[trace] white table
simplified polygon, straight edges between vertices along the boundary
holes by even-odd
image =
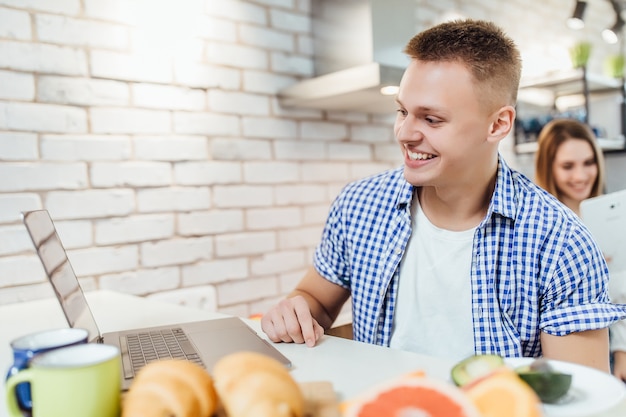
[[[274,345],[293,362],[292,376],[300,382],[315,381],[330,381],[341,400],[350,398],[378,382],[416,370],[424,370],[429,376],[448,380],[451,363],[437,358],[370,345],[336,337],[325,336],[315,348],[292,344],[278,344]],[[148,326],[170,324],[182,321],[193,321],[224,317],[220,314],[103,290],[86,294],[101,332],[106,332]],[[0,306],[0,369],[3,378],[12,361],[12,355],[9,344],[12,339],[31,332],[52,328],[67,327],[66,321],[58,304],[54,298],[23,303]],[[591,417],[626,417],[626,399],[611,410]],[[0,417],[7,417],[4,392],[0,396]],[[258,321],[248,321],[251,327],[264,337]]]

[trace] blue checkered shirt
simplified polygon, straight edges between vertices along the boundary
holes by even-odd
[[[471,281],[474,346],[475,353],[493,353],[506,357],[541,356],[540,331],[559,336],[578,331],[604,328],[626,316],[626,305],[611,304],[608,295],[608,269],[601,253],[588,231],[575,214],[523,175],[513,170],[500,157],[495,189],[487,214],[475,231],[472,249]],[[413,187],[405,179],[401,167],[347,185],[333,203],[313,261],[317,271],[328,280],[350,290],[352,298],[353,336],[357,341],[389,346],[398,286],[400,264],[411,233],[410,209]]]

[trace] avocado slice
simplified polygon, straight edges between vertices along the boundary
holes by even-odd
[[[572,375],[558,372],[553,369],[545,359],[538,359],[529,365],[520,367],[516,369],[517,375],[535,391],[542,402],[547,403],[555,403],[567,394],[571,386],[572,380]]]
[[[504,360],[501,356],[493,354],[482,354],[480,355],[474,355],[467,358],[456,364],[451,371],[451,377],[456,386],[461,387],[479,378],[489,374],[499,368],[505,366]]]

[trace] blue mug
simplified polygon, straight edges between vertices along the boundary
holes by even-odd
[[[38,332],[25,335],[11,341],[10,345],[13,352],[13,363],[7,373],[6,379],[29,367],[29,363],[34,356],[55,349],[80,344],[87,343],[89,334],[87,330],[79,328],[63,328]],[[32,402],[30,384],[26,382],[18,384],[15,391],[18,405],[25,416],[31,416]]]

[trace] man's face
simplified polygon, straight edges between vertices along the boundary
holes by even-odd
[[[413,59],[404,73],[397,98],[398,110],[394,128],[395,135],[404,155],[405,175],[408,182],[416,186],[461,186],[472,181],[472,175],[481,164],[491,163],[494,154],[497,150],[497,143],[487,141],[488,133],[495,116],[488,110],[484,100],[479,100],[480,91],[475,84],[469,71],[458,62],[426,62]]]

